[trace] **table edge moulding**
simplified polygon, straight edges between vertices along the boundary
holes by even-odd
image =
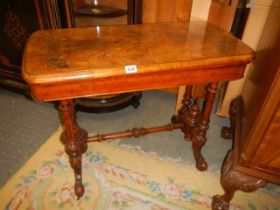
[[[22,73],[23,77],[30,87],[32,97],[37,101],[60,101],[59,109],[64,127],[62,140],[65,145],[65,149],[70,158],[70,162],[75,174],[75,192],[78,198],[83,197],[84,189],[82,182],[82,154],[87,150],[87,142],[101,141],[123,137],[137,137],[161,131],[169,131],[180,128],[184,134],[184,139],[192,142],[192,147],[197,169],[202,171],[207,169],[207,164],[201,153],[201,149],[206,142],[206,133],[209,127],[210,115],[219,81],[234,80],[242,77],[247,64],[251,62],[255,55],[253,50],[227,32],[211,24],[201,21],[191,21],[189,22],[162,23],[116,26],[103,26],[97,27],[50,30],[37,31],[29,38],[24,52]],[[75,114],[74,100],[80,97],[101,95],[179,86],[187,85],[183,101],[183,105],[178,115],[172,118],[172,123],[166,125],[149,128],[135,128],[125,131],[88,137],[87,132],[78,125]],[[191,97],[192,84],[201,84],[208,83],[207,94],[203,108],[197,100]]]

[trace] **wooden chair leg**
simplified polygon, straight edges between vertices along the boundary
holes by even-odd
[[[71,167],[73,168],[75,176],[75,183],[74,190],[75,188],[75,193],[78,199],[84,194],[84,187],[82,183],[82,155],[87,149],[87,140],[88,136],[86,131],[80,127],[76,121],[76,119],[73,100],[61,100],[60,102],[59,109],[61,116],[62,123],[64,127],[64,131],[62,136],[62,140],[65,146],[65,151],[69,156]]]

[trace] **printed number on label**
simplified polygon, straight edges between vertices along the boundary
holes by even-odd
[[[128,73],[136,73],[137,71],[137,66],[135,65],[127,65],[129,66],[125,66],[125,72]]]

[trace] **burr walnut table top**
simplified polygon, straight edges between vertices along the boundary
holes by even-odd
[[[30,86],[33,99],[46,101],[106,94],[167,87],[189,84],[212,82],[237,79],[243,76],[245,66],[253,59],[254,53],[250,48],[227,32],[203,21],[193,21],[189,22],[163,23],[150,24],[94,27],[37,31],[31,36],[27,43],[24,54],[22,72],[25,80]],[[133,72],[128,73],[124,67],[134,65]]]

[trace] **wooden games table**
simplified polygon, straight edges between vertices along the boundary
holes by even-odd
[[[122,137],[136,137],[160,131],[180,129],[184,132],[186,140],[192,141],[192,148],[198,170],[207,170],[207,164],[201,153],[201,148],[206,142],[206,133],[209,126],[209,119],[215,95],[219,81],[234,80],[242,77],[246,66],[254,57],[254,52],[250,48],[227,32],[203,21],[164,23],[133,25],[111,26],[49,30],[38,31],[31,36],[27,43],[24,53],[22,73],[25,80],[29,85],[33,99],[37,101],[60,101],[59,109],[64,127],[63,141],[73,169],[75,174],[75,193],[79,199],[84,193],[84,187],[82,183],[82,154],[86,151],[88,142],[100,141]],[[187,85],[183,102],[183,106],[178,115],[171,124],[150,128],[136,128],[126,131],[88,137],[87,132],[79,126],[75,118],[74,102],[76,98],[128,92]],[[199,107],[199,102],[191,97],[192,84],[200,84],[208,83],[208,93],[203,107]]]

